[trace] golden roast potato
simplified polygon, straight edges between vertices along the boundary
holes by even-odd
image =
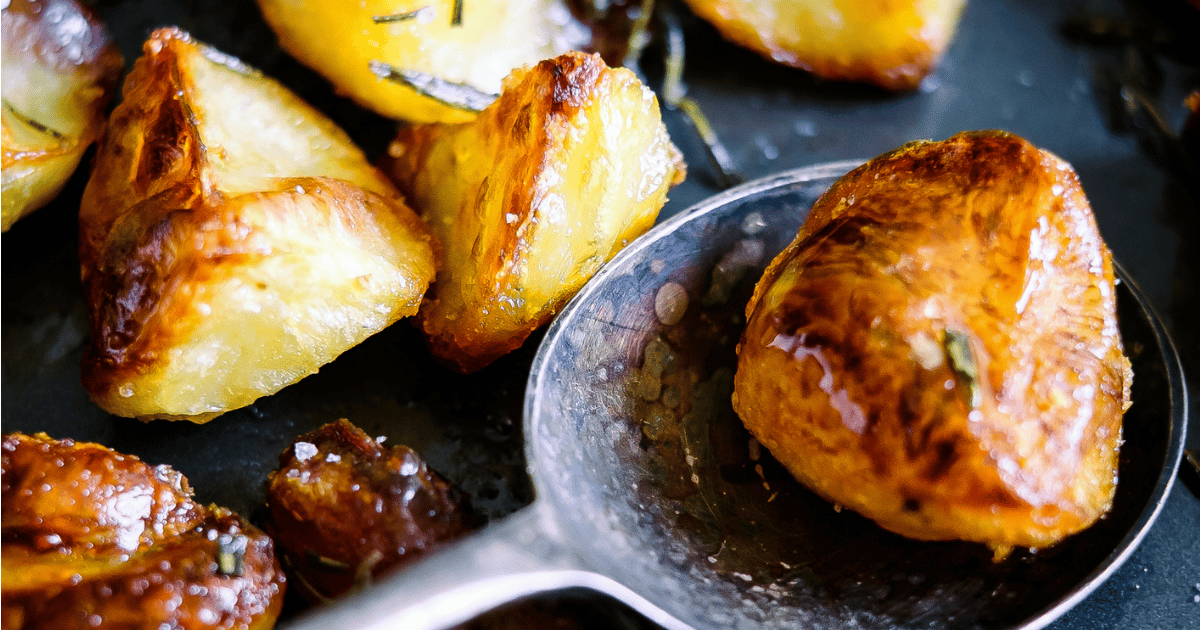
[[[444,91],[457,85],[491,99],[500,92],[502,80],[515,68],[549,58],[586,44],[591,33],[575,19],[564,0],[445,0],[407,3],[381,0],[257,0],[263,15],[286,51],[327,78],[341,92],[370,109],[393,118],[417,122],[463,122],[474,117],[478,108],[451,105],[428,95],[431,85],[409,84],[381,78],[371,62],[381,62],[395,69],[425,74]]]
[[[80,259],[91,333],[82,363],[82,381],[94,400],[110,413],[127,417],[185,419],[202,422],[294,383],[387,325],[415,312],[435,269],[428,232],[395,190],[338,127],[277,83],[172,28],[154,32],[127,80],[122,103],[114,111],[83,197],[80,218]]]
[[[517,71],[506,80],[502,97],[471,123],[415,125],[401,129],[383,164],[441,244],[438,277],[416,319],[436,357],[464,372],[477,370],[519,346],[535,328],[547,322],[601,265],[627,243],[653,225],[669,188],[685,176],[681,156],[666,134],[654,94],[626,69],[609,69],[598,55],[571,53]]]
[[[266,629],[272,627],[282,607],[285,579],[276,560],[270,537],[222,507],[196,505],[185,477],[165,465],[152,466],[97,444],[51,439],[43,433],[33,436],[14,434],[3,437],[3,505],[2,626],[5,630],[87,628]]]
[[[333,598],[388,571],[408,563],[465,534],[480,524],[466,497],[430,469],[412,449],[398,445],[386,448],[344,418],[301,436],[280,457],[280,468],[270,476],[268,490],[272,533],[292,575],[306,596],[318,601]]]
[[[696,14],[713,24],[724,37],[778,63],[804,69],[824,79],[871,83],[890,90],[913,89],[933,69],[952,38],[966,0],[915,0],[885,1],[831,0],[686,0]]]
[[[75,170],[86,149],[102,134],[106,108],[123,68],[123,62],[105,27],[92,12],[73,0],[11,0],[4,3],[2,14],[2,75],[3,112],[0,116],[2,145],[0,229],[7,231],[17,219],[41,207],[55,197]]]
[[[748,323],[740,344],[733,405],[750,431],[804,484],[831,501],[862,513],[886,529],[917,539],[978,541],[1003,554],[1009,547],[1044,547],[1090,525],[1110,508],[1115,488],[1122,413],[1128,405],[1132,374],[1118,333],[1112,261],[1073,169],[1061,159],[1005,132],[968,132],[941,142],[914,142],[872,160],[839,180],[815,205],[793,243],[769,265],[747,308]]]

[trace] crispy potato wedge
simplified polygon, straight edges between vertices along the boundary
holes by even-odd
[[[80,256],[92,335],[83,358],[82,381],[96,402],[113,414],[131,417],[206,420],[298,381],[362,340],[416,310],[435,269],[428,232],[395,190],[336,126],[277,83],[172,28],[154,32],[126,82],[123,101],[114,112],[83,196],[80,219]]]
[[[914,142],[872,160],[841,179],[817,202],[794,242],[768,267],[747,309],[748,324],[740,345],[733,404],[748,428],[800,481],[830,500],[860,512],[887,529],[916,539],[977,541],[1002,553],[1013,546],[1042,547],[1089,526],[1110,508],[1114,492],[1122,413],[1128,405],[1132,375],[1116,325],[1113,266],[1078,179],[1069,164],[1011,134],[973,131],[939,142]]]
[[[549,58],[584,45],[590,38],[590,32],[573,17],[564,0],[473,0],[462,4],[461,22],[455,25],[453,1],[399,3],[387,0],[257,0],[263,15],[286,51],[327,78],[341,92],[382,115],[415,122],[462,122],[474,118],[476,110],[453,106],[430,96],[425,89],[381,78],[370,68],[373,60],[407,71],[414,71],[488,95],[499,94],[502,80],[515,68]],[[379,22],[375,19],[402,15],[414,11],[412,18]]]
[[[609,69],[598,55],[570,53],[517,71],[506,80],[502,97],[471,123],[417,125],[401,129],[383,165],[428,224],[441,246],[439,276],[416,319],[436,357],[464,372],[477,370],[517,347],[536,328],[546,323],[603,263],[653,224],[670,188],[684,177],[682,159],[665,131],[654,94],[625,69]]]
[[[281,610],[286,580],[275,557],[272,539],[237,515],[217,506],[196,505],[185,477],[166,466],[152,466],[97,444],[15,434],[3,437],[3,507],[2,626],[5,630],[104,627],[143,628],[214,628],[266,629],[272,627]]]
[[[465,496],[429,468],[412,449],[399,445],[386,448],[344,418],[298,438],[280,457],[280,468],[268,478],[268,499],[271,515],[270,530],[302,592],[316,602],[336,597],[464,535],[481,524]]]
[[[861,2],[854,0],[686,0],[696,14],[713,24],[724,37],[778,63],[804,69],[825,79],[871,83],[890,90],[912,90],[933,69],[952,38],[966,0],[915,0],[895,2]]]
[[[7,231],[17,219],[45,205],[57,195],[76,168],[86,149],[102,135],[106,108],[123,68],[123,61],[103,24],[92,12],[74,0],[13,0],[6,2],[0,16],[1,29],[3,110],[0,121],[3,148],[0,169],[0,229]]]

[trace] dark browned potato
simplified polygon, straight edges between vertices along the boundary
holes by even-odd
[[[123,62],[105,27],[91,11],[73,0],[6,0],[2,12],[2,91],[3,95],[2,130],[2,206],[0,229],[7,231],[17,219],[41,207],[55,197],[75,170],[84,152],[102,133],[106,108],[123,68]]]
[[[470,123],[414,125],[401,129],[383,165],[430,228],[441,246],[438,276],[416,319],[436,357],[464,372],[475,371],[521,345],[531,332],[548,321],[600,266],[653,224],[670,188],[685,177],[681,157],[665,131],[655,95],[628,70],[608,68],[598,55],[570,53],[518,70],[506,79],[501,97]]]
[[[195,504],[185,478],[167,466],[154,466],[96,444],[16,434],[3,437],[3,506],[2,625],[5,630],[84,628],[266,629],[273,626],[282,605],[285,580],[274,554],[272,541],[263,533],[226,509]]]
[[[817,203],[794,241],[768,268],[747,308],[748,322],[740,347],[733,405],[749,429],[797,478],[825,498],[858,511],[888,529],[913,538],[931,540],[961,539],[986,543],[1000,554],[1012,546],[1042,547],[1089,526],[1112,506],[1123,410],[1128,406],[1132,374],[1118,334],[1112,262],[1075,173],[1065,161],[1004,132],[961,133],[943,142],[914,142],[877,158],[843,177]]]
[[[386,448],[344,418],[298,438],[280,457],[280,469],[269,476],[268,499],[272,520],[271,530],[298,586],[308,598],[320,601],[343,594],[354,587],[368,584],[373,577],[405,564],[465,534],[479,524],[467,498],[430,470],[413,450],[399,445]]]
[[[435,271],[429,233],[394,188],[340,129],[281,85],[175,29],[161,29],[150,36],[125,85],[123,100],[113,113],[82,200],[80,215],[80,260],[92,334],[82,361],[82,381],[94,400],[110,413],[127,417],[184,419],[202,422],[296,382],[371,335],[416,310]]]
[[[714,25],[725,38],[744,46],[775,62],[804,69],[825,79],[871,83],[890,90],[913,89],[933,70],[954,33],[966,0],[823,0],[685,0],[696,13]]]

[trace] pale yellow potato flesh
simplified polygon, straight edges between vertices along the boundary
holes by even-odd
[[[105,110],[124,65],[103,24],[91,12],[73,0],[11,0],[0,13],[2,23],[0,80],[3,94],[3,111],[0,115],[0,143],[3,147],[0,171],[0,229],[7,231],[19,218],[49,203],[61,190],[75,170],[87,148],[102,135]]]
[[[952,37],[967,0],[686,0],[696,14],[713,24],[724,37],[778,63],[805,69],[825,79],[871,83],[890,90],[913,89],[933,70]]]
[[[415,312],[435,269],[429,234],[395,189],[341,130],[282,86],[172,28],[153,33],[126,84],[124,99],[113,114],[82,201],[80,220],[80,255],[92,334],[81,365],[84,385],[98,404],[118,416],[204,421],[294,383],[389,324]]]
[[[684,178],[684,166],[663,125],[655,96],[629,70],[608,68],[598,56],[571,53],[516,71],[506,81],[501,98],[470,123],[417,125],[401,129],[383,165],[427,223],[441,245],[439,276],[417,319],[435,356],[464,372],[477,370],[517,347],[534,329],[546,323],[601,265],[630,241],[652,226],[671,186]]]
[[[370,61],[379,61],[400,69],[419,72],[453,83],[464,84],[484,94],[499,94],[502,80],[514,69],[583,46],[591,35],[572,15],[564,0],[472,0],[464,3],[461,25],[453,24],[453,1],[399,3],[389,0],[257,0],[263,15],[286,51],[327,78],[338,91],[384,116],[415,122],[460,122],[472,119],[476,112],[451,107],[410,87],[378,77],[370,68]],[[378,24],[374,18],[420,10],[415,18]]]

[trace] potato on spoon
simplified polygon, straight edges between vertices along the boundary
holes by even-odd
[[[202,422],[294,383],[387,325],[415,312],[435,269],[428,233],[396,191],[340,129],[279,84],[174,28],[152,34],[126,83],[123,102],[114,111],[83,198],[80,219],[80,262],[92,334],[82,364],[83,383],[95,401],[111,413],[128,417],[185,419]]]
[[[1077,176],[1067,162],[1003,131],[962,133],[942,142],[914,142],[874,159],[843,177],[815,204],[794,242],[769,265],[749,305],[735,382],[734,407],[750,431],[803,483],[827,499],[862,513],[890,531],[921,540],[965,540],[986,543],[1000,555],[1010,548],[1047,546],[1094,523],[1113,503],[1123,412],[1128,405],[1132,374],[1117,327],[1113,265]]]

